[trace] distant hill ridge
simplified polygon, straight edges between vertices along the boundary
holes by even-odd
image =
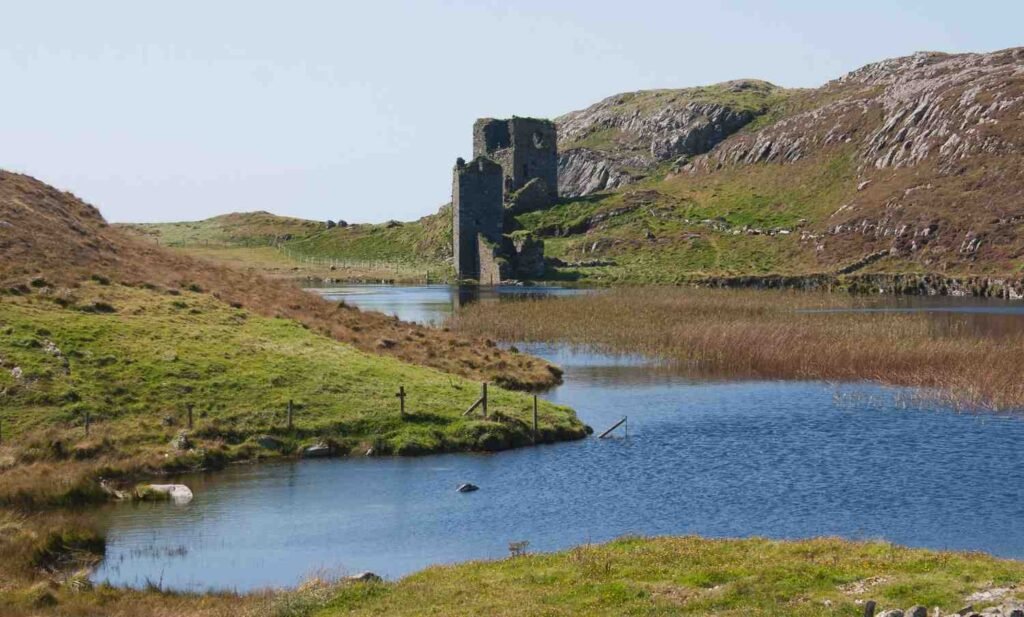
[[[677,282],[695,276],[915,273],[1016,276],[1024,270],[1024,47],[988,53],[946,54],[929,51],[873,63],[813,89],[785,89],[757,79],[737,80],[705,87],[623,93],[559,117],[560,191],[564,200],[553,209],[518,216],[518,225],[546,239],[548,255],[557,258],[553,278],[601,282]],[[402,258],[443,262],[449,255],[450,221],[441,213],[404,226],[401,235],[383,226],[362,226],[362,231],[317,229],[306,246],[319,254],[349,255],[358,242],[360,256],[387,255],[400,245]]]

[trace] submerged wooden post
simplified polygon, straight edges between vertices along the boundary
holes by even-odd
[[[293,401],[289,398],[287,409],[287,427],[290,431],[293,427]]]
[[[193,428],[193,409],[194,405],[190,402],[187,406],[187,425],[190,430]]]
[[[404,388],[404,386],[400,386],[398,392],[396,396],[400,401],[400,414],[404,416],[405,414],[405,402],[406,394]]]
[[[487,419],[488,413],[488,403],[487,384],[485,381],[482,385],[482,393],[481,397],[482,405],[483,417]]]
[[[533,395],[533,442],[536,444],[538,436],[538,399],[537,395]]]
[[[628,416],[625,416],[608,429],[599,435],[599,439],[605,438],[613,431],[621,425],[625,424],[627,422]],[[628,435],[628,426],[626,430]]]

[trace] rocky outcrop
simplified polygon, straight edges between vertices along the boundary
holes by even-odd
[[[730,139],[702,162],[703,168],[763,162],[794,162],[824,148],[853,144],[863,168],[897,168],[913,165],[934,157],[947,167],[975,153],[1006,154],[1019,147],[1019,131],[1008,130],[1009,126],[1020,124],[1024,101],[1024,47],[985,54],[949,54],[926,52],[869,64],[798,98],[793,108],[806,110],[785,115],[777,122],[754,133]]]
[[[661,163],[704,153],[766,111],[770,99],[781,91],[765,81],[741,80],[703,88],[645,91],[615,95],[583,110],[572,112],[557,119],[559,139],[559,195],[565,197],[575,197],[622,186],[642,177]]]
[[[626,169],[646,166],[647,160],[641,156],[626,161],[618,160],[609,153],[596,151],[585,148],[577,148],[560,153],[558,162],[559,194],[563,197],[575,197],[587,195],[601,191],[610,190],[632,183],[642,177],[641,173],[626,171]]]

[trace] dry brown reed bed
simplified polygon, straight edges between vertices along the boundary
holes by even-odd
[[[451,320],[452,328],[466,334],[489,335],[503,340],[564,343],[591,346],[604,351],[641,354],[668,359],[692,370],[726,376],[787,379],[866,380],[928,389],[950,404],[963,408],[1005,410],[1024,408],[1024,330],[1012,322],[1021,317],[948,313],[842,312],[843,308],[864,308],[875,300],[820,294],[782,292],[653,288],[628,288],[586,295],[472,306]]]

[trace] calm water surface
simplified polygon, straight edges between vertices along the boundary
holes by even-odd
[[[108,556],[94,578],[138,587],[150,581],[177,589],[248,589],[295,584],[318,569],[336,572],[371,570],[393,579],[431,564],[504,556],[510,541],[529,540],[531,550],[553,550],[588,541],[602,541],[629,533],[793,538],[820,535],[885,539],[914,546],[981,550],[1024,559],[1024,421],[1004,416],[959,414],[915,401],[906,390],[865,385],[833,385],[815,382],[696,382],[637,358],[620,358],[533,345],[528,349],[566,367],[566,383],[545,396],[574,407],[585,422],[601,429],[628,414],[629,437],[554,445],[490,455],[450,455],[419,458],[331,460],[239,467],[213,475],[182,478],[197,493],[193,503],[120,505],[107,508]],[[359,288],[331,291],[332,296],[422,321],[436,321],[452,309],[454,292],[442,287]],[[456,494],[455,485],[469,481],[482,487],[477,493]],[[513,287],[488,299],[499,302],[527,290]]]

